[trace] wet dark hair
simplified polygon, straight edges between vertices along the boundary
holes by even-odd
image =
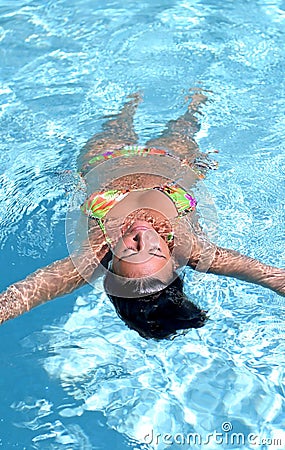
[[[183,281],[178,275],[169,285],[165,285],[162,281],[156,278],[150,277],[131,279],[126,279],[127,281],[119,281],[117,277],[113,274],[108,272],[104,281],[104,287],[109,298],[114,306],[119,317],[128,325],[130,329],[136,330],[142,337],[147,338],[161,339],[170,337],[176,334],[178,330],[182,330],[192,328],[199,328],[203,326],[207,319],[206,311],[201,310],[188,299],[183,292]],[[120,290],[120,295],[131,291],[138,293],[139,297],[130,298],[111,294],[110,292],[114,292],[114,282]]]

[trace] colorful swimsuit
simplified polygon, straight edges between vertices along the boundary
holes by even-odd
[[[116,149],[111,151],[107,151],[90,159],[87,163],[83,170],[84,174],[91,168],[93,164],[99,162],[103,162],[107,160],[119,157],[144,156],[143,157],[151,155],[167,156],[179,161],[182,166],[189,166],[196,174],[201,179],[205,178],[205,170],[210,169],[217,169],[218,165],[217,161],[209,159],[208,156],[209,153],[218,153],[217,150],[210,151],[198,157],[196,157],[193,163],[189,163],[186,159],[182,159],[178,156],[170,154],[167,150],[150,147],[150,148],[139,146],[133,145],[135,146],[125,146],[119,149]]]
[[[150,188],[144,188],[128,190],[114,190],[95,192],[85,201],[81,207],[82,212],[89,217],[95,219],[106,236],[104,221],[106,215],[117,203],[121,201],[131,192],[137,191],[158,190],[168,196],[173,202],[177,210],[178,217],[185,215],[195,209],[197,202],[192,196],[174,182],[170,182],[163,185]],[[112,158],[123,156],[125,157],[138,155],[139,156],[155,155],[168,156],[178,159],[180,159],[163,150],[152,148],[147,148],[136,146],[126,147],[119,150],[111,151],[106,152],[91,159],[88,163],[89,165]]]
[[[126,146],[119,149],[114,150],[105,152],[99,155],[97,155],[88,161],[88,165],[92,165],[96,162],[99,162],[118,157],[143,156],[155,155],[164,156],[168,156],[173,158],[182,162],[180,158],[162,149],[152,148],[153,147],[147,148],[142,146],[138,146]]]

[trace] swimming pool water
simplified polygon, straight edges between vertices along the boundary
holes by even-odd
[[[285,3],[281,0],[239,0],[232,2],[197,0],[112,1],[64,0],[54,1],[32,0],[0,1],[0,204],[1,290],[40,267],[67,255],[64,230],[65,216],[74,180],[64,174],[64,170],[76,170],[76,159],[84,142],[100,129],[105,117],[118,112],[127,95],[139,90],[145,96],[134,122],[142,144],[162,131],[166,121],[178,117],[186,109],[184,99],[190,88],[199,86],[211,92],[200,119],[202,127],[197,138],[203,151],[218,149],[219,170],[210,173],[204,183],[214,199],[219,219],[219,245],[235,249],[273,265],[285,268],[284,235],[284,141]],[[1,368],[0,443],[3,449],[147,449],[156,448],[189,449],[186,437],[196,432],[203,441],[192,443],[191,448],[276,449],[285,447],[284,374],[284,346],[285,321],[284,299],[264,288],[212,275],[204,275],[201,283],[193,283],[190,269],[186,275],[186,291],[191,299],[209,311],[210,319],[203,329],[189,331],[173,340],[160,342],[145,341],[121,322],[106,299],[100,281],[94,290],[88,287],[44,305],[23,316],[1,326]],[[241,433],[240,442],[233,440],[233,433]]]

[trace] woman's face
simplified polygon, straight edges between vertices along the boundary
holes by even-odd
[[[147,221],[141,220],[136,220],[133,224],[120,239],[114,250],[113,261],[113,271],[118,275],[130,278],[137,278],[157,275],[163,281],[171,276],[173,269],[171,258],[167,243],[164,240]]]

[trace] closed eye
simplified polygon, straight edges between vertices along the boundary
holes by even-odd
[[[162,253],[161,249],[158,247],[154,247],[156,248],[151,248],[148,253],[151,255],[166,259],[167,259]],[[157,253],[158,252],[160,253]]]
[[[160,258],[167,259],[166,256],[163,255],[161,249],[158,247],[153,247],[148,250],[149,255],[158,257]],[[126,259],[138,253],[140,253],[133,247],[127,247],[123,252],[124,257],[123,255],[120,259]],[[131,254],[127,252],[130,250],[132,250]],[[129,254],[126,254],[127,253]]]
[[[127,247],[127,248],[123,250],[123,254],[129,253],[128,254],[127,256],[131,256],[138,253],[138,251],[133,247]],[[132,250],[133,252],[134,253],[130,253],[129,250]]]

